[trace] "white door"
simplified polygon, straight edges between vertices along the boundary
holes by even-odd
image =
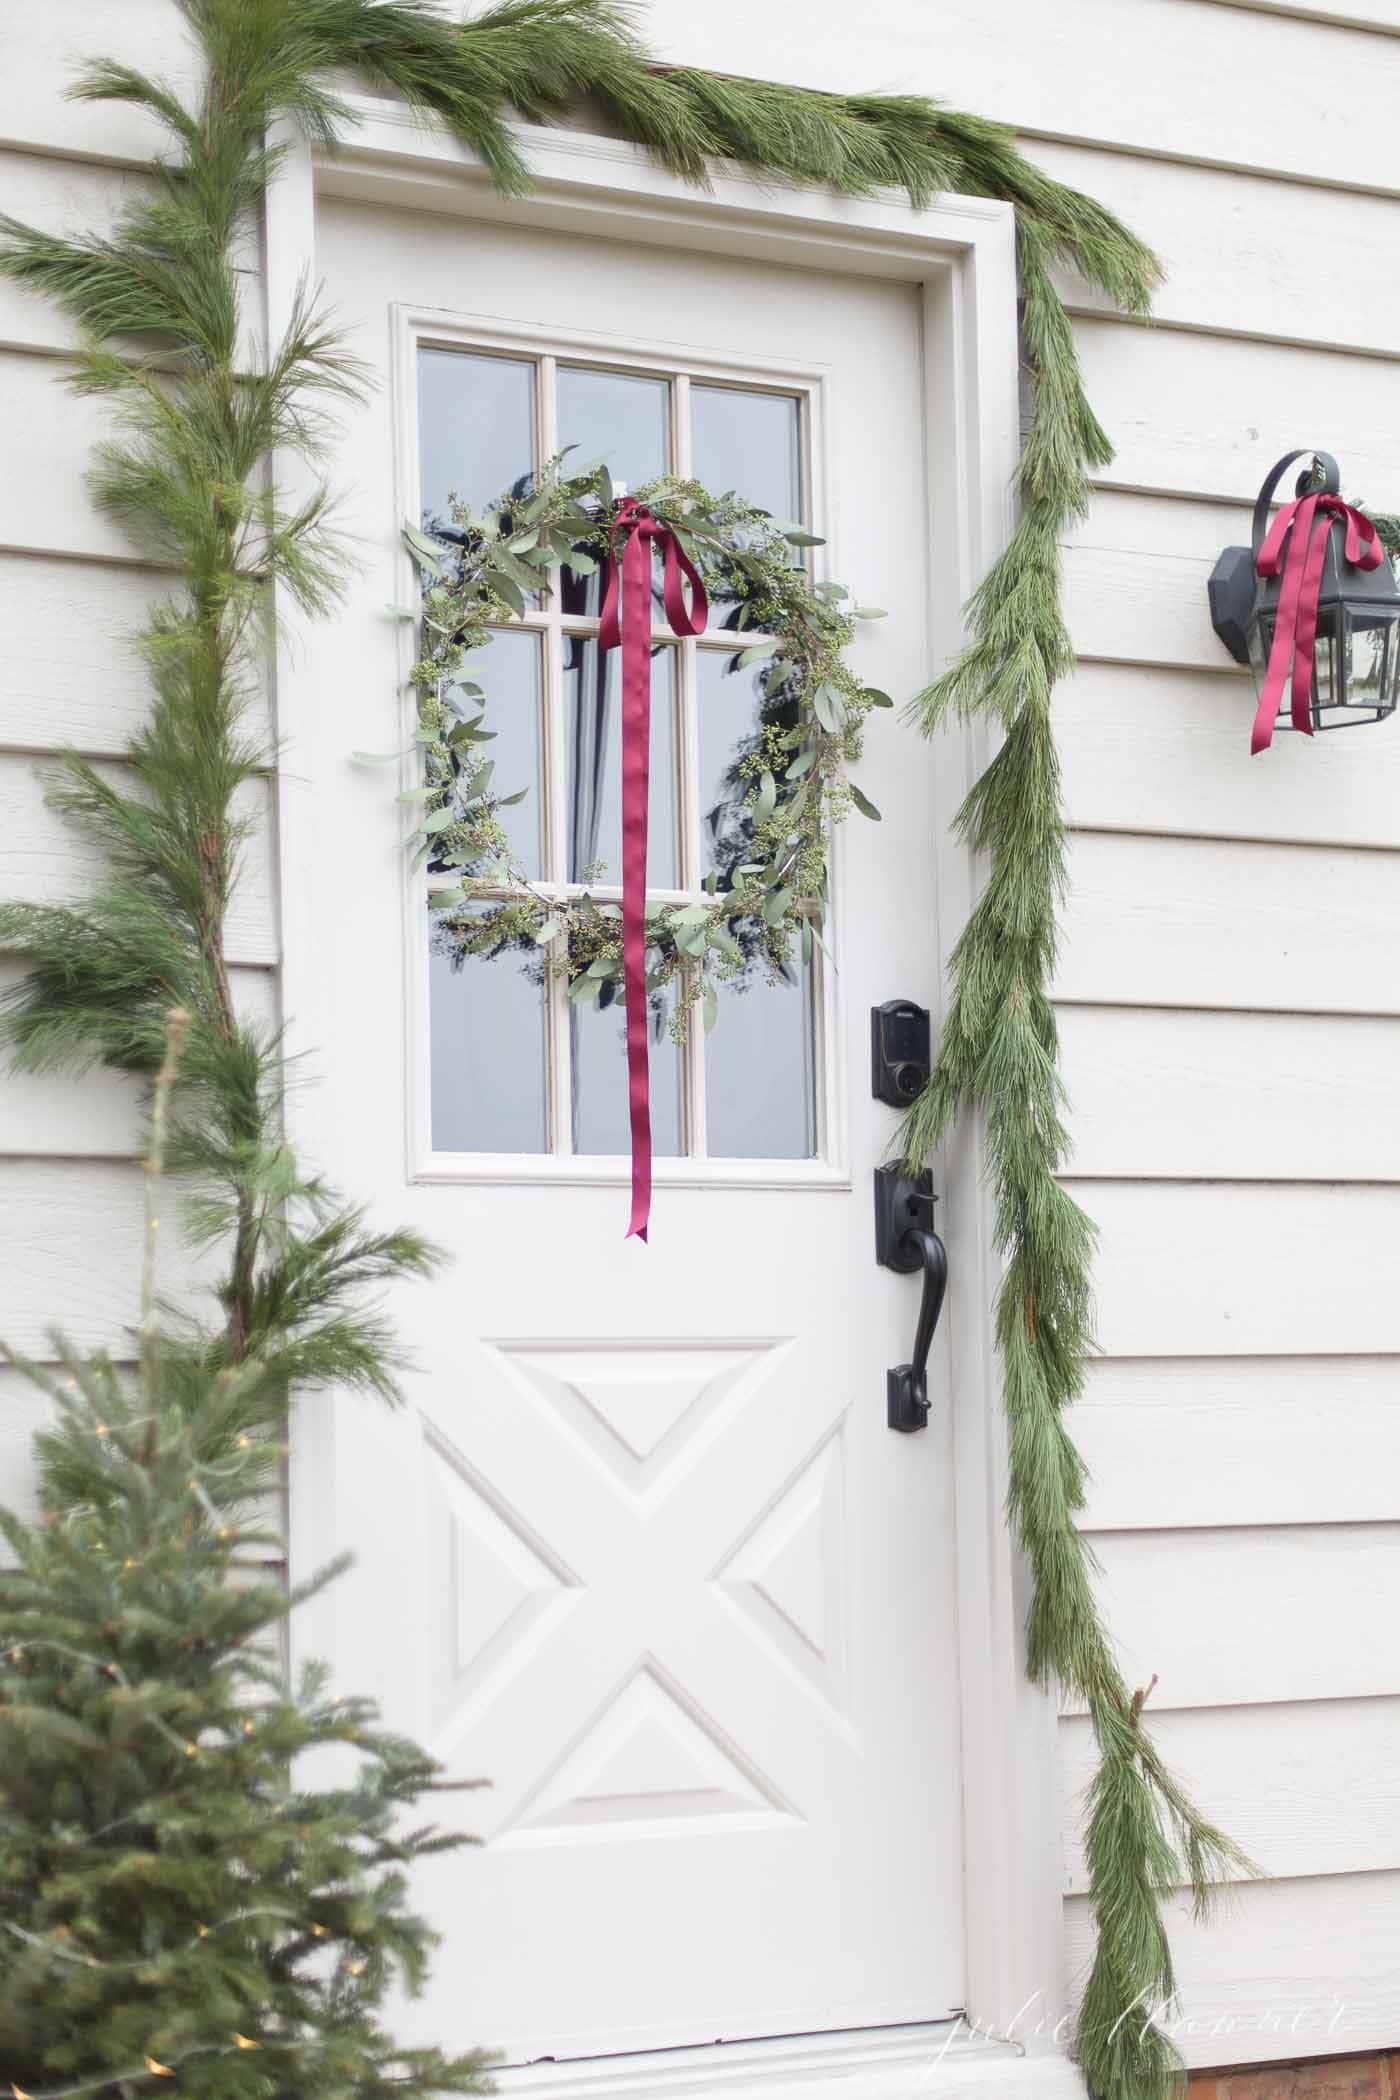
[[[415,1891],[446,1937],[413,2029],[445,2043],[495,2045],[517,2060],[942,2018],[962,2002],[962,1912],[949,1414],[937,1350],[929,1430],[905,1437],[886,1428],[886,1368],[909,1357],[919,1286],[874,1265],[872,1179],[897,1122],[870,1092],[871,1004],[936,995],[931,751],[894,713],[873,716],[859,779],[884,821],[852,817],[839,838],[831,965],[795,985],[728,995],[712,1034],[653,1049],[656,1186],[649,1246],[627,1240],[627,1116],[620,1012],[582,1012],[513,953],[454,970],[430,954],[423,878],[407,875],[394,777],[350,756],[405,743],[402,521],[456,489],[479,506],[559,445],[576,443],[633,487],[669,464],[809,522],[830,541],[820,560],[890,617],[863,630],[855,660],[868,679],[902,698],[927,675],[921,340],[915,288],[323,200],[317,269],[380,385],[348,425],[335,467],[365,564],[349,605],[297,644],[289,768],[306,854],[286,900],[302,931],[288,998],[317,1077],[296,1108],[314,1155],[383,1222],[411,1222],[452,1256],[440,1281],[397,1293],[390,1312],[414,1356],[406,1412],[328,1400],[305,1411],[294,1473],[298,1537],[356,1554],[355,1569],[308,1618],[301,1641],[482,1792],[444,1797],[444,1816],[485,1842],[435,1863]],[[500,782],[530,787],[514,838],[548,882],[602,859],[617,882],[616,743],[596,778],[581,755],[607,714],[587,611],[545,606],[482,655]],[[652,879],[665,890],[693,890],[706,865],[702,811],[757,698],[721,635],[670,649],[656,662]]]

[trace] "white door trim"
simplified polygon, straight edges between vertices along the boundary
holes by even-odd
[[[538,186],[523,200],[496,196],[479,161],[449,137],[382,99],[347,97],[357,127],[332,155],[290,141],[265,211],[265,277],[269,334],[283,327],[300,284],[316,281],[315,210],[317,193],[451,215],[475,215],[636,243],[657,243],[916,282],[923,290],[931,630],[949,656],[960,645],[962,603],[1010,534],[1019,439],[1014,212],[1003,202],[946,196],[919,213],[892,194],[856,201],[717,171],[708,192],[695,191],[624,142],[564,129],[515,127]],[[1005,1526],[1006,1448],[990,1312],[998,1273],[980,1132],[969,1118],[935,1166],[954,1269],[946,1313],[951,1355],[954,1421],[960,1683],[963,1754],[968,2016],[986,2032],[1002,2033],[1032,2004],[1052,2030],[1066,2003],[1052,1702],[1024,1679],[1025,1570]],[[979,2045],[977,2069],[930,2065],[857,2069],[836,2038],[808,2045],[805,2072],[765,2070],[755,2054],[748,2084],[766,2094],[939,2094],[1009,2085],[1031,2093],[1083,2093],[1063,2058]],[[952,817],[990,752],[982,733],[962,727],[941,739],[932,820],[939,833],[939,957],[945,963],[983,873],[953,835]],[[316,845],[296,796],[279,794],[284,996],[291,1054],[316,1048],[297,1035],[298,986],[315,943],[296,874]],[[323,1560],[315,1481],[329,1478],[320,1439],[326,1401],[301,1408],[293,1432],[290,1550],[297,1571]],[[639,2087],[621,2058],[609,2065],[512,2074],[510,2088],[542,2100],[598,2094],[684,2093],[667,2070]],[[299,671],[293,609],[279,603],[275,674],[278,734],[295,746]],[[294,489],[300,472],[285,462],[281,482]]]

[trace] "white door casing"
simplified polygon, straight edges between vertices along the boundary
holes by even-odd
[[[1045,1712],[1019,1682],[1014,1567],[999,1526],[1001,1448],[986,1375],[987,1240],[969,1142],[944,1164],[945,1223],[955,1266],[931,1432],[906,1441],[883,1429],[883,1365],[907,1353],[914,1289],[873,1269],[868,1178],[893,1118],[862,1098],[865,1007],[897,992],[936,997],[943,928],[965,910],[969,876],[945,831],[978,753],[962,738],[930,752],[877,716],[860,778],[887,811],[880,838],[842,842],[837,867],[839,981],[827,976],[824,1158],[783,1167],[660,1162],[651,1249],[622,1248],[624,1160],[454,1160],[426,1143],[422,966],[384,779],[354,775],[349,750],[394,740],[400,636],[376,606],[406,594],[396,523],[415,493],[403,471],[414,340],[679,366],[803,390],[811,399],[817,491],[826,466],[833,570],[896,612],[866,674],[903,692],[956,643],[955,605],[1002,527],[1015,417],[1009,226],[1001,207],[959,206],[918,221],[891,205],[818,207],[725,180],[717,197],[693,201],[610,142],[532,134],[542,194],[507,214],[457,153],[372,105],[353,152],[318,171],[319,225],[305,159],[273,202],[268,253],[272,306],[310,256],[384,380],[378,401],[348,429],[343,459],[369,576],[343,620],[280,642],[286,1010],[319,1084],[293,1100],[294,1135],[383,1219],[410,1218],[459,1257],[449,1278],[392,1306],[419,1363],[405,1417],[329,1401],[301,1411],[293,1453],[292,1552],[298,1568],[350,1544],[358,1569],[305,1618],[300,1642],[460,1770],[493,1778],[462,1816],[492,1842],[443,1865],[421,1894],[450,1935],[421,2031],[452,2042],[503,2041],[517,2058],[936,2018],[968,2002],[994,2022],[1059,1991]],[[706,323],[710,266],[589,245],[598,234],[732,256],[733,309]],[[862,470],[861,448],[904,416],[910,442]],[[868,363],[889,373],[862,417],[855,386],[862,326]],[[879,537],[877,483],[893,497],[900,531]],[[460,1621],[447,1659],[441,1605],[454,1587]],[[804,298],[822,356],[800,357]],[[891,926],[879,906],[899,883],[903,908]]]

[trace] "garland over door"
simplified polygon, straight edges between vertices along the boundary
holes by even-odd
[[[483,1849],[445,1856],[418,1892],[446,1936],[428,1997],[406,2020],[442,2042],[502,2046],[516,2060],[936,2019],[963,2003],[949,1424],[937,1349],[929,1430],[903,1437],[886,1428],[885,1370],[910,1355],[919,1286],[874,1265],[871,1180],[898,1123],[870,1094],[869,1008],[893,997],[933,1004],[937,988],[930,749],[892,713],[873,716],[857,778],[883,821],[852,815],[839,836],[828,947],[786,985],[722,993],[714,1030],[651,1043],[656,1182],[649,1246],[627,1240],[627,1099],[621,1011],[572,1002],[525,952],[452,964],[432,951],[424,876],[408,874],[398,773],[351,757],[410,742],[401,519],[441,513],[453,488],[479,508],[566,443],[634,488],[668,469],[738,492],[827,536],[816,558],[889,614],[854,644],[861,674],[902,699],[928,672],[922,350],[915,288],[338,203],[322,206],[317,262],[378,383],[347,420],[337,472],[365,564],[349,605],[297,644],[294,780],[305,850],[286,877],[309,965],[291,991],[300,1039],[316,1043],[319,1084],[300,1107],[337,1178],[445,1249],[450,1265],[393,1307],[415,1356],[405,1413],[331,1402],[301,1432],[293,1487],[296,1536],[356,1556],[354,1570],[308,1618],[303,1641],[480,1792],[444,1796],[443,1821],[481,1834]],[[530,791],[507,811],[514,850],[546,881],[616,898],[620,859],[616,657],[599,660],[596,595],[533,605],[478,658],[499,788]],[[716,822],[756,717],[758,688],[722,631],[653,651],[652,894],[699,895]]]

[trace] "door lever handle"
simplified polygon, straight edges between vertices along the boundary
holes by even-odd
[[[896,1162],[875,1169],[876,1262],[904,1275],[922,1271],[922,1289],[912,1360],[887,1371],[887,1417],[889,1428],[908,1434],[928,1426],[927,1362],[947,1286],[947,1250],[932,1224],[935,1199],[929,1170],[912,1175]]]

